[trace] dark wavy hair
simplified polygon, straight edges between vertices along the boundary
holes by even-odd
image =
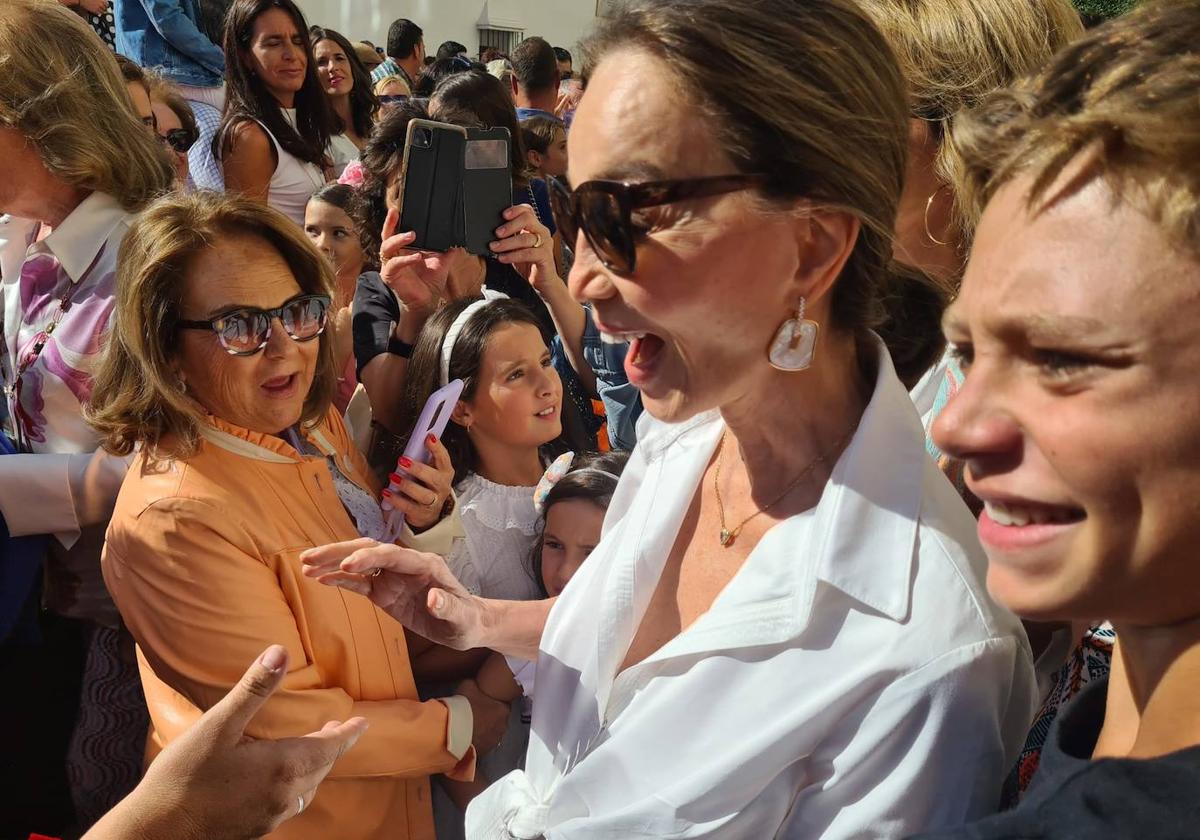
[[[452,324],[465,309],[481,298],[469,297],[451,301],[427,321],[416,341],[408,368],[398,426],[405,445],[414,428],[426,401],[440,386],[442,343]],[[460,400],[470,401],[475,397],[483,357],[493,331],[510,324],[527,324],[536,327],[548,345],[549,339],[536,315],[521,301],[501,298],[473,313],[457,338],[449,369],[450,379],[462,379],[465,385]],[[465,429],[451,420],[441,438],[449,453],[455,469],[454,480],[455,485],[478,468],[478,455]],[[550,459],[567,451],[581,451],[587,447],[586,441],[574,438],[565,422],[562,435],[541,447],[543,457]],[[565,406],[567,398],[564,387],[563,397]]]
[[[373,129],[375,117],[380,107],[380,101],[374,93],[370,74],[359,58],[352,44],[339,32],[314,25],[310,30],[310,38],[314,56],[316,45],[323,40],[333,40],[345,55],[350,65],[353,84],[349,97],[350,109],[354,132],[365,139]],[[334,113],[334,123],[339,132],[346,130],[340,117]]]
[[[425,119],[428,115],[422,105],[411,100],[382,110],[383,115],[369,136],[359,158],[363,172],[363,183],[355,189],[349,213],[355,224],[365,257],[364,270],[377,270],[381,241],[381,231],[387,215],[386,196],[388,185],[401,174],[408,124],[413,119]]]
[[[220,127],[213,140],[213,151],[218,160],[231,140],[231,130],[250,120],[261,123],[286,152],[303,161],[320,166],[325,166],[328,146],[336,124],[326,96],[317,79],[307,27],[303,14],[292,0],[234,0],[225,19],[223,45],[226,67],[226,100]],[[270,9],[280,9],[291,17],[308,58],[303,85],[294,98],[298,131],[285,118],[281,106],[258,76],[249,71],[241,56],[250,49],[255,22]]]
[[[529,566],[533,578],[543,597],[550,597],[544,585],[542,571],[542,555],[545,527],[550,509],[556,504],[573,500],[582,500],[593,504],[603,511],[607,510],[618,483],[617,479],[604,474],[620,477],[629,460],[630,453],[622,451],[614,451],[606,453],[587,453],[575,456],[569,470],[552,488],[544,501],[537,540],[530,555]]]
[[[507,128],[511,136],[510,155],[514,188],[519,189],[527,186],[532,173],[525,155],[521,128],[511,96],[500,80],[485,71],[470,70],[449,76],[441,81],[434,90],[430,102],[430,112],[433,119],[466,127]]]

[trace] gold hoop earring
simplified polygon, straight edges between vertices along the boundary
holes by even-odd
[[[942,241],[933,236],[930,229],[929,222],[929,214],[933,201],[942,188],[940,188],[931,194],[927,200],[924,212],[924,231],[927,238],[936,245],[943,246],[949,246],[953,243],[946,241]]]
[[[795,315],[784,322],[777,331],[770,347],[768,357],[771,365],[778,370],[792,372],[805,370],[810,367],[814,356],[819,330],[817,323],[805,317],[806,301],[802,295]]]

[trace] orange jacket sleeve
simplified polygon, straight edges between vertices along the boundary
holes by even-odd
[[[386,657],[361,659],[345,624],[345,599],[359,597],[339,590],[299,592],[302,587],[321,586],[289,571],[296,556],[271,559],[256,556],[253,537],[236,524],[235,518],[201,501],[178,497],[155,501],[140,514],[134,526],[110,533],[104,559],[104,577],[145,659],[160,680],[202,710],[213,706],[238,680],[244,669],[270,643],[285,645],[290,655],[290,670],[279,690],[254,719],[246,733],[263,739],[295,736],[318,729],[327,721],[363,716],[371,723],[367,734],[335,764],[329,778],[424,775],[441,772],[470,779],[473,772],[473,749],[463,745],[462,705],[414,699],[356,699],[346,688],[357,686],[362,668],[387,667]],[[310,656],[314,634],[345,632],[349,654],[340,661],[314,663]],[[151,696],[163,686],[148,686],[148,705],[179,703],[177,698]],[[179,733],[162,724],[170,709],[154,715],[157,728],[168,740]]]

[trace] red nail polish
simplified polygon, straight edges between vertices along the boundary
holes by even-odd
[[[438,443],[438,439],[435,435],[431,433],[427,438],[427,442],[431,445],[435,445]]]
[[[399,484],[404,478],[397,473],[393,472],[389,476],[390,481],[394,484]]]
[[[401,457],[398,462],[401,467],[406,469],[410,469],[414,463],[409,458],[405,457]]]
[[[384,497],[390,498],[392,497],[392,493],[391,493],[387,488],[383,489],[382,494]]]

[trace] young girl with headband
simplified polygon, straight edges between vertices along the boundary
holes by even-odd
[[[620,451],[593,455],[578,455],[568,452],[556,459],[540,481],[534,494],[533,505],[539,514],[539,534],[531,556],[533,575],[544,597],[557,597],[600,541],[604,517],[630,453]],[[537,662],[492,652],[471,682],[483,695],[504,703],[521,702],[523,722],[531,721]],[[457,806],[465,810],[470,800],[490,784],[492,778],[480,771],[472,782],[444,780],[443,785]]]
[[[446,558],[466,587],[485,597],[531,601],[545,596],[527,561],[538,539],[539,515],[533,504],[535,488],[550,462],[568,448],[560,417],[564,392],[539,320],[523,303],[500,296],[452,301],[429,318],[417,339],[408,368],[399,428],[411,435],[428,396],[454,379],[461,379],[465,385],[440,442],[452,465],[452,499],[442,520],[416,539],[432,545],[450,546]],[[497,778],[516,768],[525,751],[529,730],[515,709],[501,742],[480,759],[479,770]],[[414,652],[414,672],[427,689],[440,689],[449,675],[442,648]],[[462,827],[462,812],[435,796],[435,819],[440,833]],[[391,478],[399,494],[420,495],[410,479],[398,474]],[[477,657],[459,676],[476,673],[480,661]],[[400,464],[400,473],[420,465]]]

